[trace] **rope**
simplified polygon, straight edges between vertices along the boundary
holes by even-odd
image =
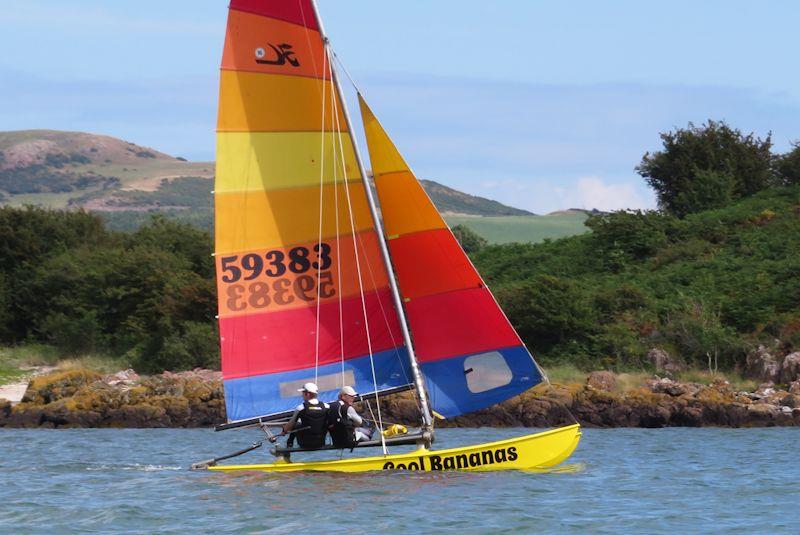
[[[320,179],[319,202],[319,218],[318,249],[321,250],[322,246],[323,221],[324,205],[324,183],[325,153],[326,97],[323,90],[322,97],[322,109],[320,159]],[[315,333],[315,383],[318,383],[319,354],[320,334],[321,294],[321,262],[318,262],[317,275],[316,314]],[[327,60],[327,55],[323,55],[323,71]]]
[[[369,321],[366,306],[360,262],[358,251],[358,244],[356,236],[354,217],[349,189],[345,180],[345,191],[350,222],[352,239],[361,300],[363,317],[365,325],[365,332],[367,341],[371,371],[376,398],[379,426],[380,424],[382,429],[382,418],[378,394],[378,389],[369,326]],[[344,159],[344,150],[341,132],[341,128],[336,101],[334,99],[334,105],[333,112],[335,120],[337,136],[339,142],[340,156],[343,170],[346,170],[346,163]],[[381,432],[381,444],[384,455],[388,455],[388,451],[386,447],[385,438]],[[332,66],[330,60],[328,61],[331,66],[331,76],[333,79]],[[352,141],[353,135],[351,131],[350,136]],[[329,47],[325,47],[329,54]]]

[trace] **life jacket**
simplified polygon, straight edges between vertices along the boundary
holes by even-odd
[[[349,407],[342,401],[340,400],[330,406],[328,410],[328,425],[333,445],[344,448],[352,448],[356,445],[355,432],[355,425],[349,417],[347,413]]]
[[[299,413],[296,427],[308,428],[294,433],[298,440],[300,446],[306,448],[316,448],[324,445],[327,432],[327,415],[328,409],[323,402],[319,401],[315,405],[306,400],[303,404],[303,408]]]

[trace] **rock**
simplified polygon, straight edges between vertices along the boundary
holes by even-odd
[[[780,382],[784,384],[789,384],[800,379],[800,352],[794,352],[787,355],[784,359],[781,367],[780,376]]]
[[[590,373],[585,384],[590,387],[600,391],[609,392],[613,391],[616,386],[616,377],[614,373],[610,371],[595,371]]]
[[[780,399],[779,404],[784,407],[793,408],[800,408],[800,396],[792,394],[788,394]]]
[[[755,392],[751,394],[752,399],[760,400],[759,399],[767,398],[774,395],[776,391],[772,382],[768,382],[766,383],[762,383]]]
[[[108,375],[103,378],[104,382],[112,386],[132,386],[140,380],[140,376],[132,369],[126,369],[126,370],[118,372],[114,374]]]
[[[647,360],[651,363],[657,372],[664,372],[673,373],[681,371],[685,368],[685,363],[681,360],[677,358],[673,358],[667,351],[659,348],[651,348],[646,355]]]
[[[0,399],[0,427],[3,427],[11,413],[12,407],[11,402],[5,399]]]
[[[799,380],[792,382],[789,388],[789,392],[793,394],[800,394],[800,380]]]
[[[779,382],[781,366],[777,359],[769,352],[765,346],[759,345],[756,351],[749,353],[746,358],[746,373],[752,377],[767,382]]]
[[[85,370],[73,370],[32,378],[22,401],[24,403],[33,403],[39,405],[45,405],[63,398],[70,397],[83,387],[101,379],[100,375],[94,372]]]
[[[654,393],[665,394],[675,397],[685,395],[695,395],[704,386],[694,383],[681,383],[668,378],[654,378],[646,381],[645,388]]]

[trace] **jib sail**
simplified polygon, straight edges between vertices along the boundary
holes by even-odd
[[[383,224],[414,344],[416,356],[421,366],[433,409],[446,416],[453,416],[491,406],[537,385],[544,379],[537,365],[422,187],[363,99],[359,97],[372,169],[381,207]]]
[[[340,386],[352,385],[363,394],[375,391],[370,356],[374,357],[375,382],[379,392],[409,385],[408,361],[375,230],[336,89],[331,82],[331,70],[310,0],[231,0],[221,71],[215,191],[215,243],[222,364],[228,421],[240,421],[283,413],[299,403],[298,387],[310,380],[320,385],[322,399],[334,399]]]

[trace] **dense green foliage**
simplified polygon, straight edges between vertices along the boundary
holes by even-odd
[[[657,193],[659,204],[666,211],[680,217],[696,212],[725,206],[732,201],[751,195],[773,184],[774,178],[772,167],[771,140],[769,136],[763,141],[752,134],[745,135],[723,122],[708,121],[704,126],[696,127],[690,122],[687,128],[661,134],[663,150],[645,154],[636,170]]]
[[[728,369],[742,365],[745,353],[757,343],[777,339],[784,350],[800,349],[800,186],[766,190],[725,208],[690,215],[682,219],[654,212],[620,212],[591,218],[587,223],[594,233],[534,245],[516,244],[489,246],[472,257],[526,343],[547,362],[573,362],[588,368],[603,365],[622,369],[642,366],[648,348],[663,347],[699,366],[708,366],[709,359]]]
[[[451,228],[451,230],[465,252],[470,253],[475,253],[488,245],[488,241],[464,225],[456,225]]]
[[[57,346],[67,355],[94,351],[114,353],[143,371],[177,370],[200,366],[218,366],[218,349],[213,318],[216,305],[209,234],[185,225],[157,217],[134,233],[120,234],[106,230],[99,218],[81,211],[60,212],[35,208],[17,209],[0,208],[0,337],[1,343],[42,342]]]
[[[776,157],[776,163],[775,167],[779,183],[783,185],[796,185],[800,184],[800,141],[793,144],[793,150],[786,154]]]

